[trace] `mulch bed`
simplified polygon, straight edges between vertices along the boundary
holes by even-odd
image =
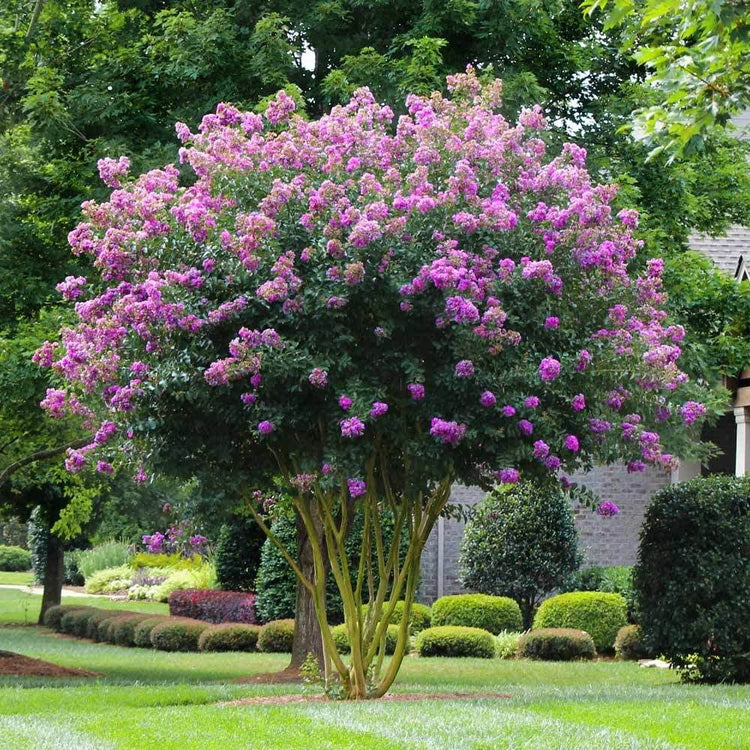
[[[380,702],[411,702],[427,700],[448,700],[511,699],[511,695],[499,693],[389,693],[379,699],[374,699]],[[297,693],[274,696],[262,696],[217,703],[218,706],[226,707],[264,705],[277,705],[334,702],[341,701],[331,701],[327,696],[320,694],[310,695],[296,694]]]
[[[0,675],[54,677],[58,678],[81,677],[101,677],[101,674],[80,669],[64,667],[48,662],[7,651],[0,651]]]
[[[297,684],[301,683],[301,676],[298,668],[288,668],[278,672],[263,673],[241,678],[234,679],[234,682],[239,683],[267,684]]]

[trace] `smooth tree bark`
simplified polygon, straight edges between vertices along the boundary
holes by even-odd
[[[61,604],[62,587],[64,579],[64,553],[62,541],[55,535],[50,533],[48,538],[41,608],[38,623],[43,624],[44,615],[49,608]]]
[[[325,655],[319,622],[317,617],[313,595],[298,578],[297,583],[295,614],[295,628],[291,661],[285,671],[294,671],[298,672],[308,655],[312,654],[317,660],[322,671],[325,667]],[[297,535],[298,563],[304,576],[310,579],[314,579],[315,575],[313,551],[307,531],[301,518],[297,516]]]

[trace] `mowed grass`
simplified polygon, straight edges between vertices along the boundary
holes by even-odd
[[[34,575],[32,571],[15,572],[7,571],[0,571],[0,584],[21,585],[27,586],[32,584],[34,580]]]
[[[0,588],[0,626],[10,624],[19,624],[28,625],[37,623],[41,605],[41,598],[39,594],[25,592],[21,590]],[[66,596],[63,592],[62,603],[96,607],[106,609],[124,609],[130,611],[164,614],[168,614],[168,605],[164,603],[147,601],[114,601],[105,596]]]
[[[252,706],[225,706],[220,703],[240,698],[301,691],[299,686],[240,684],[235,679],[284,668],[288,655],[250,654],[172,654],[143,649],[129,649],[61,637],[43,628],[7,626],[0,630],[0,647],[60,664],[85,668],[103,674],[102,678],[62,680],[0,677],[0,748],[39,750],[138,749],[152,747],[178,750],[266,748],[417,749],[512,748],[582,750],[689,748],[750,748],[750,689],[743,686],[684,686],[671,671],[642,669],[631,663],[604,662],[571,664],[496,660],[407,658],[394,688],[394,692],[506,693],[509,699],[431,700],[408,702],[319,703]],[[0,599],[0,621],[6,618],[5,602]]]

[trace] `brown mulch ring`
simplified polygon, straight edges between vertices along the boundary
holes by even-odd
[[[101,677],[101,674],[80,669],[64,667],[48,662],[7,651],[0,651],[0,675],[54,677],[58,678],[79,677]]]
[[[466,700],[489,699],[511,699],[511,695],[500,693],[389,693],[379,699],[374,699],[380,702],[412,702],[426,700]],[[333,702],[326,696],[322,694],[306,695],[296,693],[273,696],[266,696],[254,697],[219,703],[216,705],[226,707],[264,705],[274,705],[297,704],[325,702]]]
[[[237,683],[286,684],[299,684],[301,681],[300,673],[298,668],[288,668],[278,672],[264,673],[253,675],[248,677],[238,678],[233,681]]]

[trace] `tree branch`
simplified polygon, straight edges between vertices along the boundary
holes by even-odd
[[[34,462],[54,457],[62,453],[68,449],[74,449],[82,447],[91,443],[93,436],[88,434],[88,436],[54,448],[46,449],[30,454],[20,459],[9,465],[0,472],[0,486],[14,473],[24,467]]]

